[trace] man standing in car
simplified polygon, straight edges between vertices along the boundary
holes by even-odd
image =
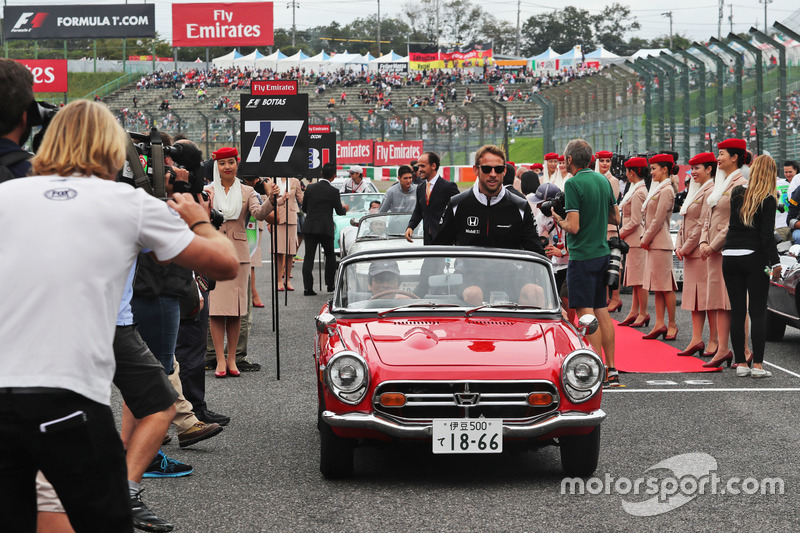
[[[449,200],[460,191],[455,183],[447,181],[438,175],[440,164],[439,156],[433,152],[426,152],[418,159],[419,176],[425,180],[416,189],[417,202],[405,234],[407,240],[413,243],[413,231],[421,221],[424,226],[424,244],[432,244],[435,236],[438,232],[440,221]]]

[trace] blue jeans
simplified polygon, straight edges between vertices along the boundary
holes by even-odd
[[[178,298],[170,297],[147,298],[133,297],[131,303],[134,319],[138,325],[138,332],[156,358],[162,365],[167,375],[173,374],[173,361],[180,322],[180,302]]]
[[[792,239],[794,244],[800,244],[800,229],[794,229],[792,233]]]

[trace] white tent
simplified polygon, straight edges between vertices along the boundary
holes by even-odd
[[[277,63],[277,71],[283,72],[289,70],[294,67],[299,67],[301,62],[308,59],[310,57],[300,51],[295,54],[281,59]]]
[[[570,50],[556,57],[560,62],[561,67],[577,66],[577,64],[581,62],[584,57],[582,53],[581,45],[576,45]]]
[[[357,54],[351,54],[346,51],[343,53],[336,54],[330,57],[330,63],[336,66],[333,68],[338,68],[345,65],[349,64],[358,63],[363,63],[366,61],[363,61],[364,56]]]
[[[242,55],[238,50],[234,50],[229,53],[213,59],[212,62],[215,68],[229,68],[233,66],[235,59],[243,57]]]
[[[330,62],[330,56],[323,51],[316,55],[303,60],[300,63],[300,67],[317,72],[321,70],[326,70]]]
[[[538,55],[532,56],[526,59],[530,62],[533,61],[552,59],[557,58],[560,54],[556,53],[550,46],[546,51]]]
[[[279,50],[277,51],[271,54],[262,57],[256,60],[255,65],[256,69],[266,69],[268,68],[274,70],[277,68],[277,62],[282,59],[288,57]]]
[[[586,59],[601,60],[601,63],[603,60],[616,59],[621,59],[618,55],[605,49],[602,45],[600,48],[584,55]]]
[[[233,62],[234,66],[242,69],[246,68],[250,69],[254,69],[256,64],[257,60],[264,57],[257,49],[255,51],[247,55],[236,58]]]
[[[369,70],[374,71],[379,70],[379,65],[383,64],[398,63],[403,63],[408,65],[408,57],[404,57],[397,54],[392,50],[390,52],[370,61],[369,62]]]

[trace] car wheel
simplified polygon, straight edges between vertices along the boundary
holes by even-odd
[[[592,475],[597,467],[599,457],[600,443],[600,426],[596,426],[592,432],[586,435],[574,436],[566,436],[559,439],[562,468],[567,475],[578,477],[584,477]]]
[[[351,439],[342,438],[336,435],[328,424],[323,421],[320,428],[320,471],[325,478],[332,479],[340,479],[350,477],[353,472],[353,443]]]
[[[774,342],[779,341],[784,337],[786,326],[786,321],[778,315],[774,313],[768,312],[767,320],[766,321],[767,325],[765,334],[766,340]]]

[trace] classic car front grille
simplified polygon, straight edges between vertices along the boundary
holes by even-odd
[[[373,406],[376,412],[400,419],[411,421],[427,421],[437,418],[501,418],[508,421],[529,419],[556,410],[559,404],[558,392],[554,384],[548,381],[523,381],[391,381],[382,383],[376,388],[373,398]],[[403,393],[406,398],[406,404],[401,407],[385,407],[380,404],[380,396],[385,393]],[[552,394],[553,400],[549,406],[532,406],[527,403],[528,395],[536,392],[546,392]]]

